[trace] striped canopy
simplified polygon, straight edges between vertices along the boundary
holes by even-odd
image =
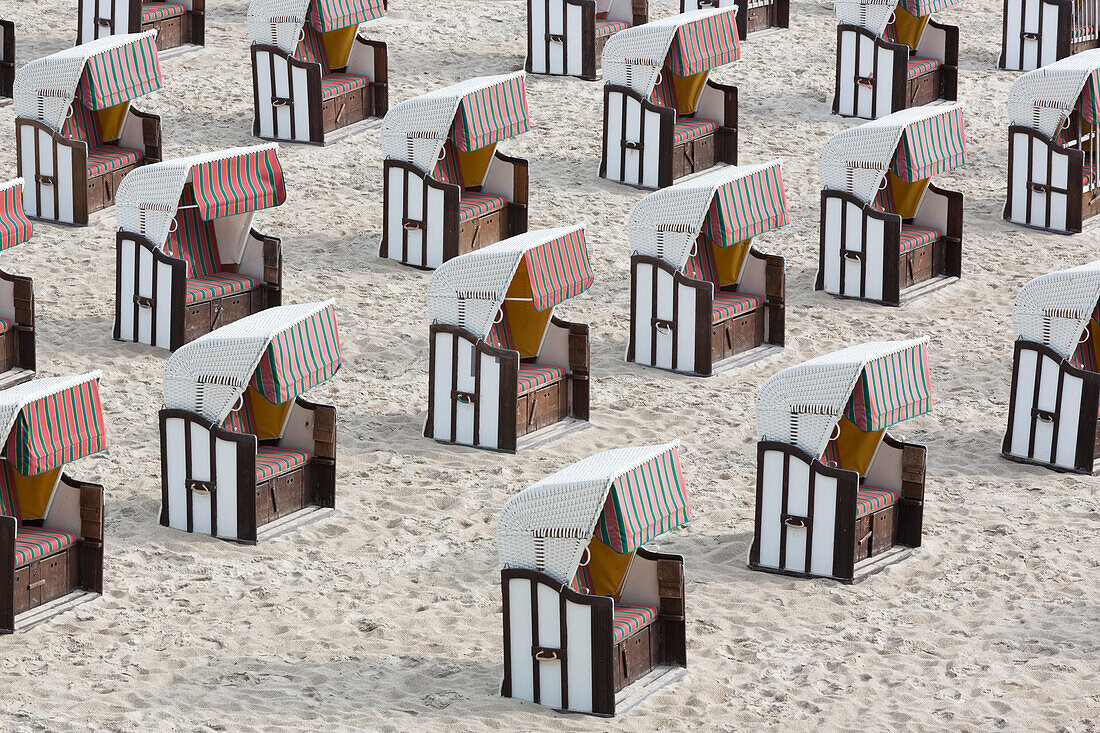
[[[330,306],[318,311],[294,324],[271,339],[249,384],[270,402],[280,404],[291,400],[333,377],[340,367],[340,347],[334,308]]]
[[[381,17],[386,14],[385,0],[313,0],[308,16],[309,21],[314,28],[321,32],[327,32],[340,29],[370,21]]]
[[[22,200],[22,191],[23,179],[20,178],[0,185],[0,251],[8,249],[24,242],[31,236],[32,229],[31,224],[25,213]]]
[[[98,387],[98,372],[74,378],[56,378],[52,380],[35,380],[0,393],[0,414],[11,415],[11,408],[19,404],[7,439],[6,456],[19,473],[26,476],[36,475],[59,467],[71,461],[99,452],[106,447],[104,419]]]
[[[462,97],[451,135],[458,149],[465,152],[473,151],[515,136],[529,130],[528,109],[524,75],[503,76],[498,82],[473,90]]]
[[[962,0],[901,0],[900,4],[903,9],[911,15],[916,16],[923,16],[961,4]]]
[[[1095,124],[1098,120],[1098,111],[1100,111],[1100,69],[1096,69],[1090,73],[1087,81],[1077,101],[1077,109],[1084,121]]]
[[[132,42],[101,51],[88,57],[78,91],[78,97],[85,106],[93,110],[100,110],[129,101],[161,88],[159,62],[155,42],[155,35],[149,34],[134,35]]]
[[[928,412],[930,406],[929,391],[929,378],[925,352],[925,344],[921,342],[879,357],[867,362],[844,410],[845,417],[862,431],[869,432],[881,430],[908,419]]]
[[[199,215],[204,219],[211,219],[263,209],[282,204],[286,197],[283,175],[279,161],[276,147],[265,147],[196,163],[192,170],[192,182]]]
[[[545,311],[570,298],[587,290],[593,282],[593,274],[588,256],[583,229],[578,228],[566,234],[528,249],[524,255],[524,259],[532,292],[532,301],[537,312]]]
[[[630,553],[662,534],[688,522],[692,518],[678,455],[678,440],[666,444],[608,450],[579,461],[525,489],[505,503],[498,522],[498,550],[504,567],[533,569],[547,574],[567,585],[575,575],[585,549],[593,536],[620,554]]]
[[[926,179],[964,165],[966,161],[966,150],[961,108],[955,107],[941,114],[910,122],[905,129],[891,165],[891,170],[904,181],[911,182]]]
[[[717,188],[702,230],[719,246],[730,246],[787,224],[786,200],[780,164],[758,167],[748,175],[727,182]]]
[[[734,13],[716,13],[693,18],[678,27],[672,41],[665,64],[676,76],[682,77],[708,71],[739,59],[739,41]]]

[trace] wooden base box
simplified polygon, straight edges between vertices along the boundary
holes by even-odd
[[[141,161],[88,179],[88,214],[113,206],[117,189],[126,175],[141,165]]]
[[[660,646],[660,636],[655,621],[632,634],[615,645],[613,653],[613,668],[614,692],[618,692],[630,684],[642,678],[656,667],[662,658]]]
[[[76,547],[72,546],[60,552],[34,561],[15,570],[14,595],[14,609],[16,614],[30,610],[63,596],[79,587],[79,564]]]
[[[877,512],[856,519],[855,553],[853,561],[858,562],[881,554],[894,547],[896,536],[896,505],[892,505]]]
[[[899,273],[900,287],[903,289],[930,279],[938,272],[943,272],[942,262],[940,267],[936,267],[936,243],[930,243],[900,255],[900,264]],[[938,249],[942,252],[942,246]]]
[[[169,18],[149,23],[142,24],[141,30],[144,32],[156,29],[158,33],[156,45],[159,52],[192,42],[191,35],[191,18],[189,12],[183,15]]]
[[[751,33],[778,26],[778,6],[776,2],[770,2],[761,6],[749,8],[747,12],[746,21],[746,33]]]
[[[712,133],[673,146],[673,180],[713,167],[716,162],[716,134]]]
[[[184,343],[187,343],[218,328],[250,315],[257,313],[265,308],[265,296],[262,285],[245,292],[190,304],[186,306],[184,316]]]
[[[711,339],[711,355],[712,363],[749,350],[764,343],[764,309],[761,307],[727,320],[714,324]]]
[[[256,521],[258,527],[291,514],[315,503],[311,467],[309,463],[256,485]]]
[[[929,72],[908,80],[906,92],[907,106],[911,108],[932,103],[942,98],[943,86],[943,78],[942,67],[938,67]]]
[[[518,397],[516,424],[518,437],[552,425],[569,416],[568,386],[569,380],[563,379],[541,387]]]
[[[347,93],[322,101],[322,125],[325,132],[331,132],[371,117],[371,106],[369,102],[371,91],[369,85],[362,88],[354,89]]]
[[[476,218],[461,222],[459,226],[458,254],[464,254],[501,241],[508,237],[508,212],[507,207]]]

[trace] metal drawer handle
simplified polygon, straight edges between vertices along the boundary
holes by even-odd
[[[864,255],[860,252],[852,251],[845,251],[843,255],[845,259],[856,261],[862,261]]]
[[[200,495],[208,495],[216,491],[216,484],[211,481],[203,481],[190,479],[186,483],[186,488]]]
[[[809,517],[804,517],[793,515],[787,515],[783,517],[783,522],[787,527],[794,528],[808,528],[810,521]]]
[[[44,585],[46,582],[45,578],[41,580],[37,581],[28,585],[28,590],[32,590],[39,587]]]
[[[1026,40],[1038,40],[1040,35],[1036,32],[1021,32],[1021,37]]]
[[[654,326],[657,332],[663,335],[670,335],[672,332],[675,324],[672,321],[660,319],[655,319]]]
[[[104,27],[113,27],[113,19],[109,18],[100,17],[96,17],[95,22],[97,26]]]
[[[855,81],[857,85],[866,88],[870,88],[874,85],[874,81],[872,76],[856,76]]]
[[[272,97],[271,101],[272,107],[277,107],[292,106],[292,99],[288,97]]]
[[[458,402],[462,404],[472,404],[476,402],[476,394],[470,392],[455,390],[453,393],[453,398]]]
[[[640,142],[626,140],[622,142],[622,146],[627,149],[632,150],[641,150],[642,146]]]
[[[151,308],[154,303],[154,298],[139,295],[135,295],[133,298],[134,303],[140,307],[145,308]]]
[[[39,174],[35,176],[35,181],[41,185],[48,186],[54,186],[56,183],[56,176],[44,175]]]
[[[557,34],[547,33],[546,36],[547,41],[553,43],[563,44],[565,40],[564,34]]]
[[[410,219],[403,219],[403,228],[408,231],[415,231],[422,230],[424,227],[422,221]]]
[[[1048,411],[1036,409],[1034,412],[1035,417],[1042,422],[1048,423],[1052,423],[1055,418],[1054,414]]]

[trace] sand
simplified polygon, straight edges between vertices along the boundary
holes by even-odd
[[[37,224],[32,242],[0,257],[3,267],[35,278],[40,375],[100,369],[111,448],[71,470],[107,486],[104,596],[0,644],[0,726],[7,730],[464,730],[855,729],[1093,729],[1100,718],[1100,587],[1096,541],[1100,512],[1097,480],[1011,464],[998,457],[1006,416],[1012,353],[1011,302],[1020,285],[1035,275],[1097,258],[1097,229],[1071,237],[1038,233],[1002,223],[1007,141],[1005,99],[1015,73],[997,71],[1001,6],[996,0],[972,0],[940,17],[961,27],[960,96],[966,107],[969,165],[940,180],[966,194],[963,281],[898,309],[840,300],[812,291],[818,248],[818,151],[827,137],[856,123],[829,114],[835,64],[835,20],[828,2],[792,2],[790,31],[748,40],[741,60],[715,75],[740,87],[741,162],[783,158],[791,224],[758,240],[763,248],[787,258],[787,349],[747,368],[700,380],[625,364],[630,270],[624,222],[642,192],[597,179],[602,85],[568,78],[528,78],[532,130],[501,148],[531,160],[531,228],[584,222],[597,280],[591,291],[559,308],[562,316],[592,324],[592,427],[520,456],[443,446],[421,437],[427,394],[426,273],[379,260],[382,157],[376,128],[324,148],[284,145],[288,202],[257,217],[257,227],[283,238],[286,303],[337,298],[344,369],[310,397],[339,405],[338,510],[324,520],[254,548],[161,528],[157,410],[166,351],[111,341],[115,262],[112,212],[84,230]],[[689,675],[613,723],[497,697],[502,670],[500,589],[493,528],[504,500],[545,475],[601,449],[679,438],[695,519],[656,544],[686,557]],[[930,335],[934,409],[898,432],[929,447],[924,545],[912,558],[854,587],[749,572],[744,565],[752,530],[755,477],[754,397],[763,380],[780,368],[858,341]],[[392,0],[390,16],[367,26],[372,37],[389,41],[392,103],[471,76],[520,69],[525,49],[524,0]],[[245,0],[210,0],[205,49],[163,61],[163,87],[139,105],[162,116],[165,158],[251,143],[252,93]],[[76,0],[8,0],[1,11],[18,22],[18,64],[69,46],[75,35]],[[13,107],[0,108],[0,180],[14,177]],[[652,18],[673,14],[674,0],[654,0]]]

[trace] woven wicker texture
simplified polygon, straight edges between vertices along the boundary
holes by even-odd
[[[583,230],[580,226],[531,231],[465,254],[447,261],[434,271],[428,283],[427,306],[429,320],[433,323],[450,325],[465,329],[483,339],[487,337],[504,302],[508,289],[521,262],[528,251],[541,245]]]
[[[289,55],[294,53],[302,37],[303,29],[311,0],[250,0],[247,15],[247,21],[250,38],[253,44],[274,45]]]
[[[1068,360],[1073,354],[1100,298],[1100,260],[1076,267],[1046,274],[1029,281],[1020,290],[1014,301],[1013,324],[1016,339],[1023,339],[1047,345]]]
[[[963,108],[960,103],[944,103],[902,110],[838,133],[825,142],[820,155],[820,172],[823,189],[849,192],[866,203],[872,203],[880,188],[907,126],[912,123],[948,114],[953,110]]]
[[[507,501],[502,509],[497,527],[498,554],[504,568],[525,568],[545,573],[565,585],[572,581],[595,528],[610,489],[615,480],[656,456],[678,449],[679,441],[661,445],[613,449],[581,460],[525,489]]]
[[[252,152],[279,148],[277,143],[228,149],[174,159],[140,167],[127,174],[117,189],[115,206],[118,229],[131,233],[141,234],[159,248],[163,248],[177,212],[184,186],[191,181],[193,168],[203,163],[230,158]]]
[[[625,29],[612,36],[605,45],[602,57],[602,66],[605,83],[629,87],[647,99],[652,92],[678,29],[687,23],[709,15],[724,13],[736,14],[737,6],[691,11],[678,15]]]
[[[834,0],[834,8],[838,23],[857,26],[867,29],[876,35],[881,36],[892,19],[900,0]]]
[[[777,160],[751,166],[725,166],[649,194],[639,201],[632,210],[628,223],[629,241],[632,253],[656,257],[681,270],[687,263],[703,226],[717,190],[724,185],[747,177],[759,171],[781,167],[782,161]]]
[[[69,113],[85,66],[89,58],[103,52],[124,46],[144,37],[155,37],[156,30],[143,33],[113,36],[99,39],[29,62],[16,73],[13,92],[16,117],[37,119],[59,133]]]
[[[473,78],[405,101],[391,108],[383,119],[381,135],[382,150],[387,158],[411,163],[428,175],[434,171],[442,150],[449,136],[452,124],[464,97],[491,86],[503,83],[515,78],[525,78],[525,72],[519,71],[511,74]]]
[[[27,405],[35,401],[91,381],[98,381],[102,375],[99,370],[78,375],[42,378],[32,380],[0,391],[0,435],[6,440],[10,433],[21,410]]]
[[[774,374],[762,386],[758,394],[756,408],[758,440],[772,440],[794,445],[814,456],[819,456],[823,452],[865,366],[871,361],[929,341],[928,337],[907,341],[863,343],[812,359]]]
[[[1050,137],[1054,137],[1066,123],[1088,79],[1100,70],[1100,49],[1093,49],[1076,54],[1026,73],[1017,78],[1010,89],[1008,104],[1010,124],[1025,126],[1036,130]]]
[[[270,342],[281,333],[322,310],[334,307],[334,301],[330,301],[270,308],[217,329],[183,346],[172,354],[165,367],[163,382],[164,408],[188,410],[197,413],[216,424],[220,424],[246,389]]]

